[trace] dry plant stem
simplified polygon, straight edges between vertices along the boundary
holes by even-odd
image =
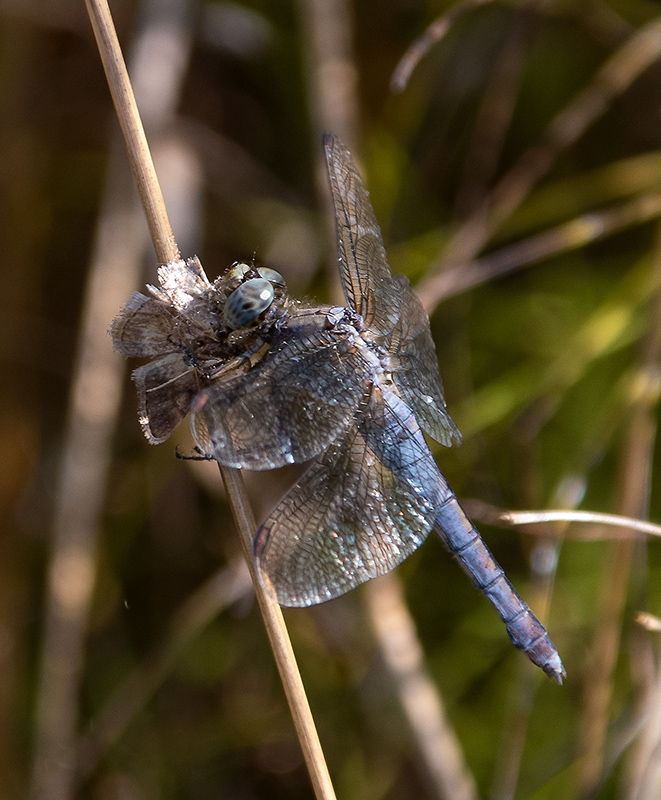
[[[256,525],[248,504],[241,499],[245,491],[240,471],[218,465],[226,487],[257,598],[290,707],[293,719],[316,795],[319,800],[332,800],[335,796],[309,706],[282,613],[274,592],[267,579],[257,571],[253,557],[253,537]]]
[[[108,5],[106,0],[86,0],[86,5],[124,138],[151,235],[159,260],[166,263],[180,257],[157,179],[151,155],[139,114],[130,81]]]
[[[600,607],[598,613],[598,624],[592,656],[592,668],[586,679],[584,703],[581,719],[579,747],[582,757],[579,762],[578,787],[581,796],[590,797],[600,782],[612,687],[612,677],[619,649],[623,613],[629,579],[634,542],[625,540],[613,542],[609,546],[603,571]],[[661,351],[661,321],[659,291],[657,289],[657,306],[652,316],[641,367],[648,375],[650,386],[657,386],[656,390],[639,396],[637,403],[633,406],[620,465],[618,509],[624,515],[642,517],[647,515],[651,478],[651,467],[656,431],[656,412],[658,404],[658,384],[656,379]],[[658,230],[655,258],[657,275],[661,273],[661,229]]]
[[[659,537],[661,533],[661,525],[621,515],[579,511],[554,511],[504,512],[500,514],[500,520],[505,523],[522,526],[531,525],[537,525],[561,521],[584,523],[594,526],[611,526],[615,529],[612,536],[602,531],[597,536],[589,535],[572,535],[571,531],[563,531],[562,538],[591,539],[632,538],[639,534],[647,534]]]
[[[477,800],[477,790],[463,757],[462,750],[446,715],[441,698],[426,668],[423,652],[403,594],[401,582],[396,573],[390,573],[368,583],[364,589],[371,625],[394,684],[403,709],[412,731],[437,797],[447,800]]]
[[[413,70],[434,44],[442,39],[456,20],[468,11],[493,1],[491,0],[463,0],[451,8],[448,12],[438,17],[411,45],[400,60],[392,76],[390,85],[392,90],[396,92],[404,92]]]
[[[256,528],[249,506],[242,478],[238,471],[221,467],[221,472],[239,531],[257,596],[294,720],[316,795],[319,800],[331,800],[335,796],[281,611],[272,592],[268,592],[257,576],[252,557],[252,538]],[[108,6],[105,0],[86,0],[89,13],[139,189],[144,205],[159,260],[164,263],[179,258],[179,253],[171,227],[121,52]]]
[[[646,630],[652,632],[657,633],[661,632],[661,618],[653,615],[648,612],[640,611],[636,613],[635,619],[636,623]],[[659,710],[661,713],[661,706]]]

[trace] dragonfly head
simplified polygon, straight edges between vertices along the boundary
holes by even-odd
[[[223,311],[223,318],[228,327],[233,330],[238,330],[252,325],[272,306],[274,299],[281,297],[285,294],[285,282],[280,273],[270,268],[250,266],[244,263],[235,263],[222,278],[222,293],[226,295]]]

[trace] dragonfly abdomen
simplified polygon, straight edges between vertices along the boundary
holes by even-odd
[[[539,622],[530,609],[511,584],[454,496],[452,496],[441,506],[436,515],[435,528],[448,549],[457,559],[476,587],[482,591],[494,606],[505,626],[511,640],[515,646],[525,652],[532,662],[543,669],[553,679],[561,685],[566,674],[560,658],[543,625]]]

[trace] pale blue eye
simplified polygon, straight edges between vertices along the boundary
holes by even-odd
[[[256,278],[247,281],[239,286],[235,291],[230,294],[226,301],[223,313],[225,321],[229,327],[235,330],[245,327],[251,323],[270,306],[274,298],[274,289],[270,282],[263,278]]]
[[[264,267],[259,267],[257,271],[261,277],[273,283],[282,284],[284,287],[285,283],[283,276],[278,272],[270,268]]]

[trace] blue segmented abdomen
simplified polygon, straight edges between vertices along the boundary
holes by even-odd
[[[451,495],[437,511],[435,528],[448,549],[457,559],[476,587],[482,591],[492,603],[506,627],[509,637],[515,646],[525,652],[532,662],[542,669],[560,685],[566,674],[560,658],[544,627],[537,619],[507,578],[455,497]]]

